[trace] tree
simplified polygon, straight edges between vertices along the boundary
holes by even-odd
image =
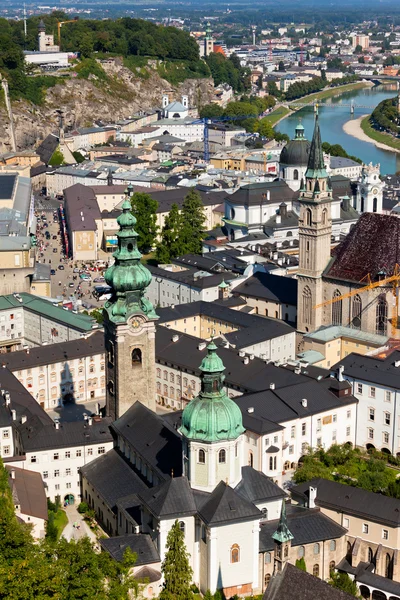
[[[283,61],[281,60],[278,65],[278,70],[282,72],[285,71],[285,66]]]
[[[168,534],[166,546],[167,550],[161,569],[164,577],[163,589],[159,595],[160,600],[190,600],[193,596],[191,589],[191,584],[193,572],[189,564],[189,555],[186,548],[184,540],[184,533],[180,528],[177,519]]]
[[[134,192],[131,198],[131,202],[132,210],[137,220],[135,228],[138,234],[138,247],[141,252],[147,253],[154,247],[158,228],[156,222],[157,218],[156,213],[158,206],[158,202],[152,198],[149,194],[141,192]]]
[[[94,309],[89,313],[92,318],[94,318],[97,323],[102,324],[103,324],[104,320],[103,310],[101,309]]]
[[[191,189],[185,198],[182,207],[181,216],[182,222],[181,231],[179,237],[179,242],[182,246],[182,253],[188,253],[201,254],[202,248],[202,242],[205,232],[204,226],[205,218],[204,210],[201,198],[197,190]]]
[[[64,157],[61,151],[57,148],[54,152],[50,159],[48,164],[55,167],[60,166],[64,164]]]
[[[48,514],[48,520],[46,524],[46,537],[49,541],[54,542],[56,542],[58,537],[58,531],[57,526],[56,526],[54,521],[55,517],[55,515],[53,511],[49,511]]]
[[[170,263],[172,259],[184,253],[182,250],[181,232],[182,226],[182,220],[178,205],[174,203],[171,207],[169,214],[166,216],[163,228],[161,234],[161,239],[157,246],[156,258],[159,263],[165,264]]]
[[[296,568],[297,568],[305,572],[307,572],[306,564],[305,561],[304,557],[299,558],[301,559],[296,559],[296,563],[295,564]]]
[[[258,132],[261,136],[269,139],[273,139],[274,137],[274,130],[268,118],[264,118],[259,121],[258,130]]]
[[[339,589],[357,598],[360,598],[356,582],[351,579],[347,573],[341,573],[332,571],[330,580],[327,582],[333,587]]]
[[[359,43],[358,45],[356,45],[354,52],[356,54],[358,54],[362,52],[362,47]]]
[[[217,104],[213,103],[203,106],[200,110],[200,118],[213,118],[220,117],[224,114],[224,109],[220,106]]]

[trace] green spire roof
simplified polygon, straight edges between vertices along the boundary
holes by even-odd
[[[281,543],[287,542],[294,538],[288,527],[286,513],[286,504],[284,498],[282,501],[282,505],[280,518],[277,530],[272,536],[273,539],[278,542]]]
[[[127,197],[122,205],[122,214],[116,219],[120,229],[117,234],[118,242],[118,248],[114,254],[115,262],[105,273],[105,280],[112,289],[112,296],[104,306],[110,320],[117,322],[125,322],[131,315],[141,313],[151,320],[158,318],[150,301],[144,297],[144,292],[151,281],[151,272],[140,262],[141,254],[137,247],[137,234],[134,228],[136,224],[136,219],[131,212],[131,203]]]
[[[295,139],[305,139],[305,131],[304,127],[301,123],[300,120],[296,127],[295,132]]]
[[[310,150],[308,164],[306,174],[306,178],[327,178],[327,173],[325,168],[324,157],[322,147],[321,137],[318,117],[317,113],[315,121],[315,126],[312,140]]]
[[[219,285],[218,287],[222,289],[225,289],[229,287],[229,285],[225,282],[224,278],[223,280]]]
[[[243,426],[241,410],[235,402],[226,394],[223,384],[225,379],[223,373],[225,369],[223,362],[217,354],[217,347],[212,340],[207,347],[207,354],[200,365],[201,375],[201,390],[198,396],[187,405],[182,414],[182,423],[180,431],[187,439],[208,442],[215,442],[225,440],[236,440],[245,430]]]

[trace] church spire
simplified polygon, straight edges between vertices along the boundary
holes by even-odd
[[[312,140],[311,144],[309,157],[307,169],[306,174],[306,178],[323,178],[327,177],[327,173],[325,168],[324,157],[322,146],[321,137],[318,114],[317,113],[315,121],[315,126]]]
[[[133,314],[141,314],[150,319],[158,319],[152,304],[144,295],[145,289],[150,285],[152,277],[150,272],[140,261],[142,255],[137,247],[137,239],[138,235],[134,228],[136,219],[131,212],[131,203],[127,197],[122,205],[122,214],[116,219],[120,229],[117,234],[118,242],[118,250],[114,253],[115,263],[105,272],[105,280],[112,290],[112,296],[104,306],[110,320],[116,323],[126,321]]]
[[[280,543],[284,543],[288,542],[294,538],[288,527],[287,521],[286,510],[286,504],[283,498],[282,504],[280,518],[277,529],[272,537],[275,541]]]

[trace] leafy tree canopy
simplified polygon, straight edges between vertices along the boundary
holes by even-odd
[[[131,202],[132,210],[137,220],[135,228],[138,234],[138,247],[140,251],[146,253],[150,251],[155,244],[158,228],[156,222],[157,218],[156,213],[158,206],[158,202],[152,198],[149,194],[141,192],[134,192],[131,198]]]
[[[189,555],[186,548],[184,540],[184,533],[180,529],[178,521],[175,521],[168,534],[166,543],[167,551],[161,567],[164,578],[164,585],[160,595],[160,600],[190,600],[194,597],[191,588],[191,584],[193,573],[189,563]]]

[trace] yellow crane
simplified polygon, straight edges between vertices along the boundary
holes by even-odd
[[[395,264],[394,272],[392,276],[383,278],[376,282],[372,282],[370,274],[369,274],[360,281],[361,284],[364,280],[368,281],[367,285],[331,299],[316,305],[312,308],[315,310],[334,303],[354,296],[373,289],[390,284],[392,288],[393,300],[391,315],[391,334],[393,338],[398,336],[397,326],[399,306],[399,295],[398,290],[400,279],[400,268],[398,264]]]
[[[78,17],[75,17],[74,19],[66,21],[57,22],[57,26],[58,40],[59,49],[61,50],[61,29],[62,25],[76,22],[78,21]]]

